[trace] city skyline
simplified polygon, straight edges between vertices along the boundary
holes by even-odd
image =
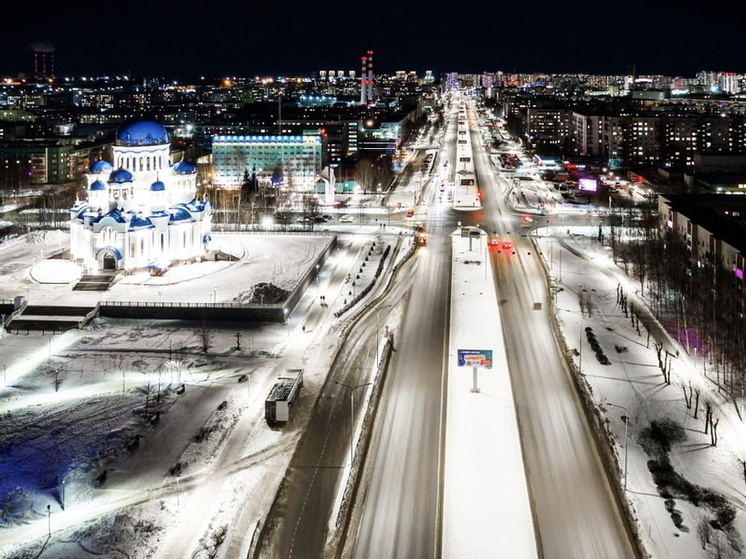
[[[478,4],[467,13],[455,8],[425,10],[418,6],[392,6],[308,5],[293,7],[291,14],[281,13],[273,6],[238,7],[228,12],[217,8],[199,11],[133,2],[115,15],[78,14],[65,5],[49,6],[41,18],[29,20],[28,14],[8,14],[9,28],[0,39],[0,76],[34,75],[33,44],[46,44],[54,49],[54,74],[58,76],[118,74],[149,75],[187,79],[200,76],[309,75],[322,70],[360,70],[360,56],[370,49],[376,53],[375,72],[416,71],[420,76],[430,69],[436,76],[445,72],[474,73],[501,71],[511,72],[662,75],[692,77],[699,71],[744,72],[741,56],[743,41],[733,20],[722,21],[705,9],[695,15],[639,2],[619,8],[590,2],[565,9],[559,4],[508,5]]]

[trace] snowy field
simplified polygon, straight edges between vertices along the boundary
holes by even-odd
[[[538,238],[539,246],[559,286],[556,313],[568,348],[575,353],[573,359],[611,437],[617,458],[619,482],[633,511],[644,547],[653,559],[694,559],[742,557],[746,520],[744,513],[746,486],[744,463],[746,456],[746,431],[733,403],[726,400],[704,373],[713,369],[667,337],[647,313],[637,294],[639,285],[625,277],[595,240],[597,228],[572,228],[566,244],[572,251],[561,249],[558,240],[545,235]],[[717,446],[712,445],[711,434],[705,432],[706,405],[710,407],[717,424]],[[666,384],[658,359],[656,340],[664,344],[663,360],[671,363],[671,382]],[[626,313],[617,294],[625,294],[628,303]],[[629,303],[634,303],[637,312],[632,312]]]
[[[218,548],[225,558],[245,555],[246,550],[228,547],[247,538],[269,506],[298,436],[300,423],[283,430],[269,429],[263,418],[263,401],[279,371],[295,366],[305,367],[306,394],[295,413],[306,417],[340,340],[320,320],[312,330],[293,314],[286,324],[212,324],[208,331],[198,322],[97,319],[84,329],[55,336],[2,334],[0,344],[3,368],[0,415],[0,557],[214,557]],[[324,235],[243,236],[215,235],[223,250],[240,253],[240,262],[209,262],[172,268],[169,277],[126,276],[102,297],[113,300],[218,302],[241,302],[255,283],[266,282],[291,290],[328,240]],[[0,292],[5,299],[22,294],[32,302],[98,300],[101,294],[71,293],[71,263],[46,257],[66,245],[65,233],[43,234],[0,250]],[[359,290],[370,278],[385,243],[371,244],[380,237],[362,234],[345,238],[299,304],[299,316],[305,316],[323,293],[325,303],[316,311],[329,316],[348,300],[350,286],[331,281],[332,274],[347,274],[364,252],[371,261],[358,282]],[[231,539],[231,530],[243,530],[239,537]],[[212,522],[206,527],[200,523],[206,515]],[[204,352],[205,335],[209,338],[209,351]],[[189,514],[196,507],[205,514]]]

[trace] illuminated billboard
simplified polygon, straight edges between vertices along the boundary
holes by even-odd
[[[492,356],[492,350],[482,350],[462,349],[458,349],[457,352],[458,366],[466,366],[477,367],[492,368],[493,357]]]
[[[582,192],[590,192],[595,193],[598,189],[598,181],[594,178],[580,178],[578,181],[578,189]]]

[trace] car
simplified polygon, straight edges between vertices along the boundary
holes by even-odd
[[[494,237],[491,237],[488,242],[489,245],[492,246],[499,246],[500,242],[498,238]]]
[[[340,222],[345,223],[351,223],[354,221],[354,217],[348,214],[347,214],[340,216]]]
[[[504,250],[512,250],[513,248],[513,243],[509,241],[506,241],[502,243],[502,247],[500,247]]]

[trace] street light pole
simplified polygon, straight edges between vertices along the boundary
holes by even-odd
[[[579,357],[578,368],[581,375],[582,375],[582,344],[583,330],[582,326],[583,322],[582,317],[580,321],[579,334]]]
[[[354,455],[354,391],[359,388],[362,388],[371,384],[370,382],[352,386],[348,384],[337,381],[335,383],[349,390],[350,394],[350,416],[351,420],[350,427],[351,431],[350,436],[350,468],[352,468]]]
[[[624,465],[624,490],[626,494],[627,489],[628,467],[628,425],[629,419],[628,415],[624,417],[625,431],[625,442]]]
[[[379,314],[380,310],[389,308],[394,305],[384,305],[386,306],[377,307],[376,310],[376,351],[377,367],[380,360],[380,344],[379,340],[380,320]]]

